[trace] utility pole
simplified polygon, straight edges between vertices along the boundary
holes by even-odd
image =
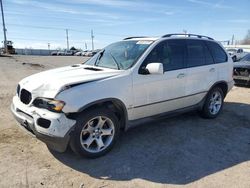
[[[68,29],[66,29],[66,34],[67,46],[67,50],[69,50],[69,44],[68,33]]]
[[[87,50],[87,43],[85,41],[85,50]]]
[[[4,43],[5,53],[8,53],[7,44],[7,39],[6,34],[7,28],[6,30],[4,16],[3,7],[2,0],[0,0],[1,7],[2,19],[3,27],[4,39]]]
[[[231,45],[235,44],[234,43],[234,35],[232,36]]]
[[[50,54],[50,43],[48,43],[48,48]]]
[[[92,46],[92,52],[94,49],[94,43],[93,38],[94,40],[93,30],[91,30],[91,34]]]

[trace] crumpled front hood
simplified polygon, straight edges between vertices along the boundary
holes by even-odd
[[[103,79],[114,76],[120,74],[124,70],[116,70],[99,67],[94,67],[100,70],[91,70],[87,69],[92,67],[91,66],[83,65],[79,65],[75,66],[69,66],[50,70],[35,74],[25,78],[19,82],[21,89],[24,88],[32,93],[33,97],[41,97],[54,98],[58,92],[62,90],[65,86],[69,86],[69,85],[88,82]]]

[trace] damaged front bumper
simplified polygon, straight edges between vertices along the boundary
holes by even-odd
[[[67,148],[70,137],[70,134],[73,129],[76,122],[75,120],[69,119],[66,117],[64,113],[59,113],[51,112],[45,109],[37,108],[33,106],[29,106],[22,103],[17,96],[15,96],[12,103],[11,108],[12,113],[22,129],[34,136],[40,140],[47,144],[48,147],[52,149],[60,152],[64,152]]]

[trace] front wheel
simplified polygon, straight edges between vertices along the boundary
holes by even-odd
[[[78,116],[75,130],[71,136],[71,140],[70,144],[73,151],[85,157],[92,158],[100,157],[106,153],[111,149],[118,138],[120,129],[119,122],[117,118],[113,112],[108,109],[104,108],[97,108],[84,113],[83,113]]]
[[[211,90],[210,91],[207,96],[202,110],[201,113],[202,117],[212,119],[217,117],[221,111],[224,103],[224,95],[222,89],[218,87],[216,87]]]

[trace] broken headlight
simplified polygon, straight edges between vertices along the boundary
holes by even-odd
[[[65,104],[65,102],[63,101],[53,99],[41,98],[36,98],[33,103],[33,105],[39,108],[43,108],[53,112],[61,112]]]

